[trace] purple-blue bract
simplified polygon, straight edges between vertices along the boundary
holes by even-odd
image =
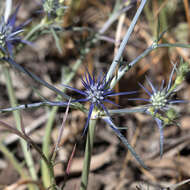
[[[150,114],[154,119],[156,122],[159,129],[160,135],[160,155],[162,158],[163,152],[163,147],[164,141],[163,128],[165,124],[160,118],[156,117],[156,113],[159,113],[161,116],[166,117],[166,112],[171,109],[172,104],[183,103],[186,101],[182,100],[176,100],[172,98],[175,92],[176,92],[176,88],[173,88],[172,85],[172,78],[176,68],[175,65],[170,75],[168,85],[164,86],[164,80],[163,80],[160,88],[158,89],[156,88],[148,78],[146,78],[149,85],[151,89],[151,91],[150,91],[141,84],[139,82],[140,87],[146,92],[149,97],[149,98],[146,99],[142,98],[132,98],[128,100],[140,100],[150,103],[146,105],[147,109],[146,108],[146,113]]]
[[[0,48],[1,50],[4,54],[12,57],[13,55],[13,48],[14,44],[18,43],[22,43],[31,44],[27,41],[22,39],[22,38],[18,35],[24,31],[23,27],[29,23],[31,21],[29,20],[24,23],[17,26],[15,26],[16,21],[16,17],[20,6],[17,6],[17,7],[14,13],[9,17],[7,21],[5,21],[4,16],[1,17],[0,24]]]
[[[106,115],[110,116],[109,115],[108,111],[104,104],[105,103],[109,103],[119,106],[107,98],[119,95],[127,95],[136,93],[136,91],[128,92],[126,92],[114,93],[112,89],[111,90],[109,86],[111,80],[106,81],[106,75],[99,75],[96,81],[95,76],[93,73],[92,77],[88,71],[87,71],[84,78],[82,78],[82,83],[85,89],[84,91],[79,90],[71,87],[69,86],[64,85],[65,87],[78,93],[84,96],[84,98],[75,100],[71,102],[90,102],[90,106],[88,116],[87,121],[84,128],[83,135],[87,129],[89,122],[90,119],[94,108],[103,110],[106,114]]]
[[[107,98],[119,95],[127,95],[136,93],[136,91],[126,92],[114,93],[110,86],[111,79],[106,81],[107,77],[106,75],[99,75],[99,76],[96,81],[94,73],[92,77],[88,71],[87,71],[84,78],[82,78],[82,83],[85,89],[84,91],[83,91],[64,85],[65,87],[78,93],[84,96],[85,97],[81,99],[77,99],[70,102],[90,102],[90,106],[88,114],[88,117],[83,131],[83,135],[84,135],[88,127],[89,122],[94,108],[97,109],[102,110],[105,112],[106,116],[101,118],[112,128],[112,129],[124,144],[129,150],[139,163],[142,166],[146,169],[148,169],[144,163],[136,153],[135,151],[124,136],[123,136],[119,130],[115,125],[112,120],[109,114],[108,110],[105,106],[104,103],[109,103],[119,106]]]

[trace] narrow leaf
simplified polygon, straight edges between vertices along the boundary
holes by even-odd
[[[50,29],[56,44],[56,46],[60,54],[62,54],[62,50],[59,40],[59,36],[58,38],[57,34],[53,28],[51,26],[51,29]]]
[[[7,62],[16,69],[20,71],[21,72],[25,73],[27,75],[31,78],[43,85],[52,90],[56,93],[62,96],[67,99],[71,98],[70,97],[55,87],[51,85],[45,81],[43,80],[33,73],[27,70],[23,67],[18,64],[13,60],[10,58],[4,58],[3,60]]]
[[[129,143],[126,138],[127,137],[125,137],[122,135],[117,127],[112,121],[110,117],[103,117],[103,119],[113,130],[123,143],[128,149],[132,154],[138,162],[144,169],[148,169],[148,168],[141,159]]]

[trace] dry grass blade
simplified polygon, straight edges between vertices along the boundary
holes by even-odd
[[[5,187],[4,190],[11,190],[22,189],[21,186],[24,186],[28,184],[36,184],[34,185],[38,186],[39,190],[45,190],[45,189],[41,183],[35,181],[29,180],[21,180],[15,183]]]
[[[54,160],[56,156],[56,154],[59,148],[63,132],[65,124],[68,114],[70,103],[71,99],[70,98],[65,112],[61,127],[59,131],[57,141],[55,145],[55,147],[52,152],[52,155],[51,160]]]
[[[26,136],[26,133],[23,121],[22,116],[21,117],[21,129],[24,135]]]
[[[185,180],[176,184],[175,184],[163,189],[164,190],[177,190],[177,188],[181,186],[190,182],[190,179],[186,179],[188,180]]]
[[[30,137],[25,134],[22,134],[20,131],[13,127],[2,121],[0,121],[0,126],[4,127],[6,129],[0,129],[2,131],[7,131],[13,133],[17,135],[23,139],[30,145],[32,145],[33,149],[34,147],[35,149],[41,156],[46,163],[49,164],[49,162],[46,157],[41,150],[33,141]]]
[[[76,143],[73,148],[73,150],[69,159],[66,171],[66,174],[69,175],[70,171],[70,169],[72,162],[76,149]]]
[[[24,139],[25,140],[26,140],[28,139],[24,136],[26,135],[23,135],[20,131],[13,127],[2,121],[0,121],[0,126],[4,127],[6,129],[0,129],[2,132],[2,130],[5,131],[5,130],[15,134]]]
[[[184,4],[186,16],[188,22],[189,28],[190,26],[190,19],[189,8],[189,4],[188,0],[184,0]]]

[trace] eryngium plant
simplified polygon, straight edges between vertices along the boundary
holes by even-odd
[[[149,103],[145,106],[146,108],[145,112],[153,117],[156,122],[159,129],[160,135],[160,156],[164,155],[163,154],[163,149],[164,139],[163,130],[164,126],[169,125],[174,123],[177,116],[177,114],[173,105],[175,104],[187,102],[184,100],[180,100],[174,99],[174,95],[175,95],[178,89],[178,85],[183,81],[185,73],[189,70],[188,69],[187,63],[183,63],[180,67],[179,70],[176,69],[176,65],[174,65],[173,69],[170,75],[168,84],[164,85],[165,81],[163,79],[161,85],[159,89],[155,87],[149,79],[148,76],[146,79],[151,89],[151,91],[150,91],[141,84],[139,83],[140,87],[144,90],[149,97],[147,98],[131,98],[128,100],[141,100]],[[173,85],[172,84],[172,80],[174,73],[175,69],[176,71],[177,70],[177,75],[176,79]],[[183,70],[185,69],[186,71]]]
[[[99,75],[98,79],[96,81],[95,76],[96,75],[91,76],[89,72],[87,71],[83,80],[83,78],[81,79],[83,86],[85,89],[84,91],[80,90],[74,88],[69,86],[63,85],[64,86],[69,89],[74,91],[84,96],[86,98],[78,99],[70,102],[90,102],[90,106],[88,116],[87,121],[85,125],[83,135],[87,129],[93,110],[103,110],[108,117],[109,115],[108,110],[105,106],[104,103],[109,103],[119,106],[107,98],[119,95],[127,95],[136,93],[136,91],[126,92],[114,93],[112,89],[109,88],[109,85],[111,80],[106,81],[106,75]]]
[[[96,81],[95,76],[93,73],[92,77],[88,71],[87,71],[84,78],[81,80],[84,87],[84,90],[79,90],[69,86],[63,85],[64,86],[69,89],[74,91],[84,96],[84,98],[71,101],[71,103],[78,102],[89,102],[90,106],[86,123],[83,131],[83,135],[84,135],[88,128],[89,123],[90,119],[96,119],[98,116],[99,118],[98,113],[103,111],[105,114],[105,116],[101,118],[107,123],[120,139],[136,159],[142,167],[147,168],[144,163],[140,158],[132,147],[127,140],[125,136],[123,136],[117,127],[113,122],[110,115],[108,110],[104,104],[106,103],[110,103],[119,106],[107,98],[122,95],[127,95],[136,93],[136,91],[126,92],[115,93],[110,87],[110,85],[111,79],[107,81],[107,79],[106,81],[107,75],[99,75],[97,80]]]
[[[22,24],[21,24],[17,26],[15,25],[16,23],[16,17],[20,6],[18,6],[13,14],[10,16],[9,17],[7,21],[5,20],[4,16],[1,17],[0,24],[0,48],[2,56],[7,55],[12,57],[13,55],[13,46],[18,43],[22,43],[31,44],[27,41],[22,39],[22,38],[18,35],[24,31],[24,26],[28,24],[31,21],[29,20],[27,21]]]

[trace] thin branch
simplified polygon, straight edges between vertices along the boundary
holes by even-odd
[[[108,80],[112,77],[116,67],[119,62],[124,51],[130,36],[133,31],[134,28],[144,7],[147,1],[148,0],[142,0],[140,5],[131,23],[129,28],[124,37],[123,41],[122,41],[118,51],[115,57],[114,58],[109,70],[107,74],[107,80]]]

